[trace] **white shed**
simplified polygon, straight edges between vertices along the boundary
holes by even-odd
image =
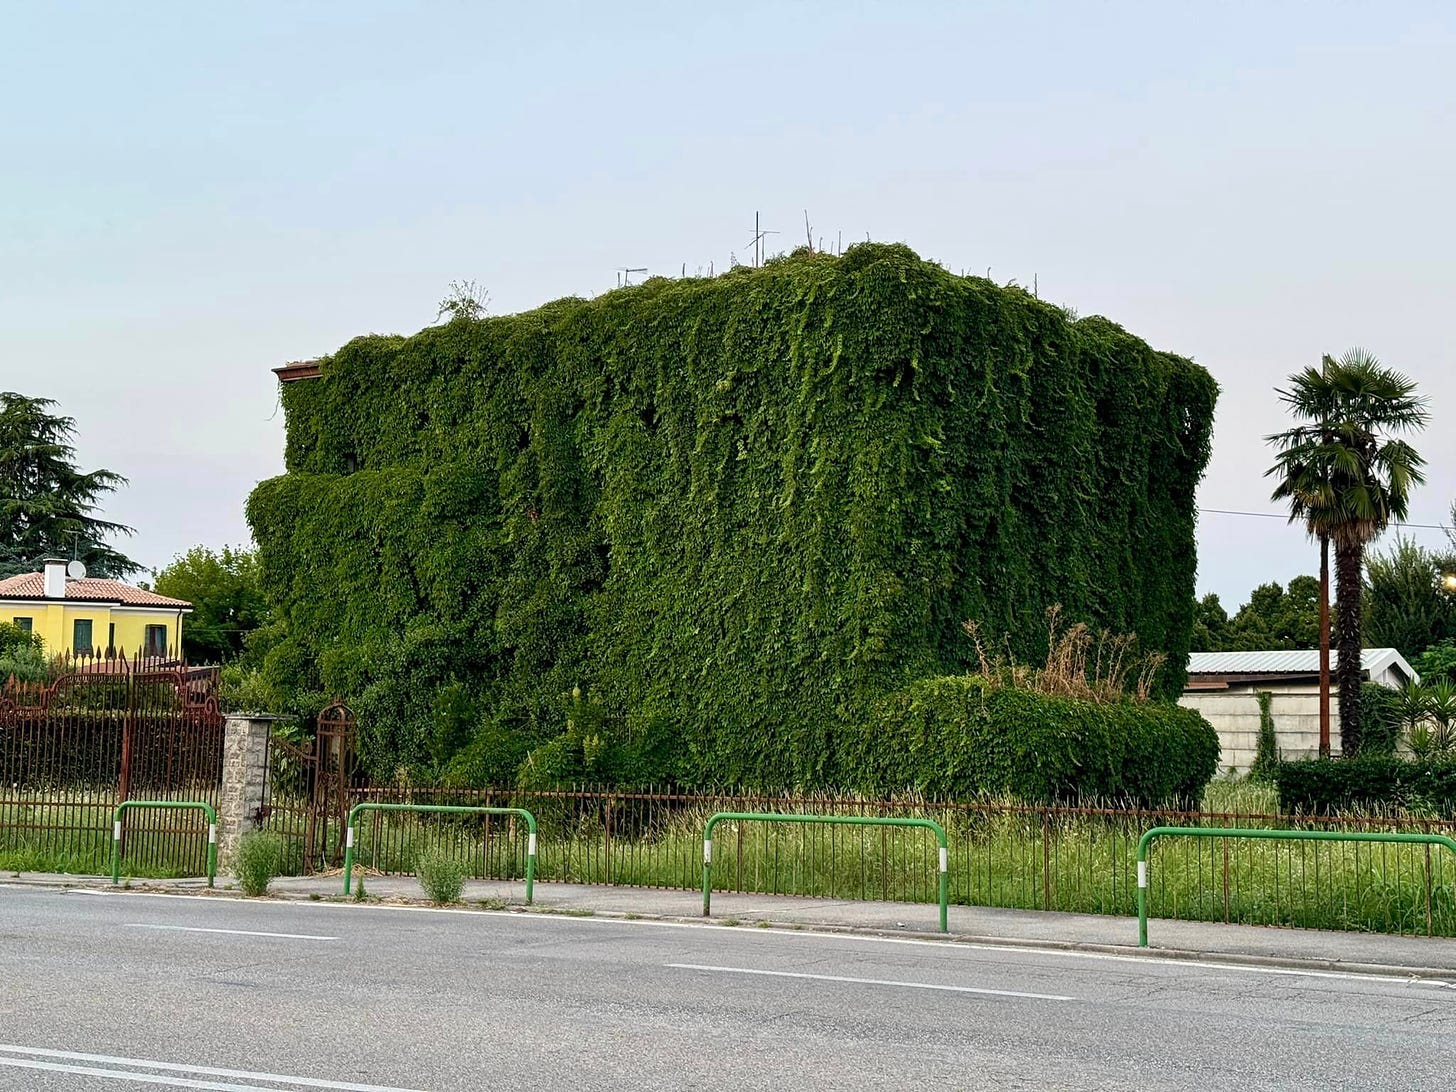
[[[1201,713],[1218,732],[1222,749],[1221,766],[1245,772],[1256,756],[1259,722],[1258,691],[1268,691],[1273,695],[1271,706],[1279,749],[1286,759],[1318,754],[1319,726],[1319,654],[1315,649],[1190,654],[1187,685],[1178,703]],[[1363,649],[1361,666],[1366,679],[1395,689],[1419,677],[1395,648]],[[1334,753],[1340,753],[1337,687],[1331,686],[1331,742]],[[1338,652],[1331,650],[1332,677],[1338,664]]]

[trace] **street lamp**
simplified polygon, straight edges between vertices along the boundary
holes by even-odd
[[[1456,593],[1456,572],[1448,572],[1442,574],[1441,581],[1442,586],[1446,591]]]

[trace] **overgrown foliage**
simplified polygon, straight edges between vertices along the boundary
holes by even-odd
[[[1255,758],[1249,770],[1249,776],[1256,781],[1272,781],[1280,761],[1280,754],[1277,742],[1277,734],[1272,712],[1273,693],[1268,691],[1256,691],[1255,696],[1259,707],[1260,719]]]
[[[899,246],[862,245],[838,257],[805,253],[714,278],[656,279],[591,300],[563,300],[519,316],[448,321],[411,337],[360,337],[321,363],[322,377],[285,385],[288,474],[261,484],[248,502],[265,585],[286,633],[265,657],[264,675],[290,693],[347,695],[361,715],[361,754],[376,773],[437,768],[473,780],[560,736],[559,765],[663,746],[689,774],[731,780],[749,765],[715,771],[716,756],[760,754],[788,735],[798,740],[868,722],[877,702],[919,678],[955,674],[975,665],[962,620],[1011,636],[1011,652],[1031,662],[1046,654],[1043,613],[1053,602],[1093,628],[1137,634],[1141,647],[1168,655],[1153,688],[1175,694],[1184,679],[1194,572],[1194,488],[1206,463],[1216,385],[1199,366],[1149,347],[1101,317],[1076,321],[1023,291],[948,273]],[[465,692],[442,716],[438,701],[452,682]],[[812,763],[793,767],[806,784],[818,779]]]

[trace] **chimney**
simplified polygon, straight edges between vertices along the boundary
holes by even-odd
[[[66,578],[67,562],[63,560],[52,559],[48,558],[43,561],[44,571],[44,597],[50,599],[64,599],[66,594]]]

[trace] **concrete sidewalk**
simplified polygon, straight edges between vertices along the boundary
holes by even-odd
[[[1192,959],[1456,979],[1456,939],[1326,931],[1153,919],[1149,925],[1150,949],[1137,949],[1138,929],[1136,918],[952,905],[949,910],[950,939],[957,941]],[[939,937],[936,905],[843,900],[714,892],[711,923],[833,930],[879,935]],[[700,892],[537,882],[533,911],[702,923]],[[344,899],[342,876],[337,873],[274,879],[269,894],[288,899]],[[525,910],[523,881],[467,881],[462,898],[467,905]],[[414,877],[365,875],[367,896],[387,902],[424,902],[423,891]],[[54,887],[110,888],[109,877],[25,873],[0,881]],[[204,894],[205,880],[133,880],[131,890]],[[217,894],[227,894],[232,880],[219,876]]]

